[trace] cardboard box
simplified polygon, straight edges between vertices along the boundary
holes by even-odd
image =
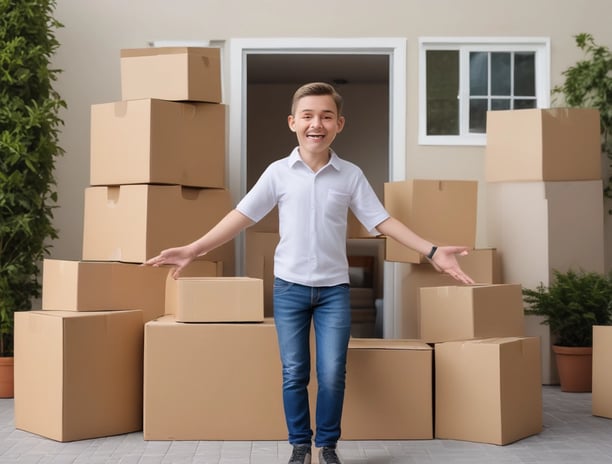
[[[592,414],[596,416],[606,417],[612,419],[612,370],[609,368],[612,363],[612,326],[593,326],[593,367],[592,390]]]
[[[165,301],[166,314],[174,314],[177,322],[262,322],[264,318],[263,301],[263,279],[244,277],[181,277],[177,279],[167,278]]]
[[[151,184],[174,184],[197,187],[225,188],[225,105],[202,103],[183,103],[151,99],[144,99],[91,105],[90,185]]]
[[[156,267],[114,262],[76,261],[45,259],[43,263],[42,298],[42,310],[91,311],[141,309],[145,323],[164,314],[165,308],[164,304],[166,280],[172,267]],[[221,269],[220,263],[201,261],[193,261],[184,272],[205,276],[213,276],[220,275]]]
[[[601,156],[600,117],[597,109],[581,108],[554,108],[552,109],[534,109],[495,111],[487,111],[487,140],[485,162],[485,177],[488,182],[601,180]]]
[[[144,399],[144,440],[286,440],[287,432],[284,418],[282,394],[282,374],[275,327],[271,320],[253,324],[178,324],[170,315],[145,324]]]
[[[515,337],[524,335],[524,314],[521,285],[515,284],[481,285],[432,287],[420,288],[420,338],[429,343],[490,337]]]
[[[487,184],[487,221],[485,226],[489,244],[499,250],[501,258],[503,281],[509,283],[520,283],[526,288],[535,288],[541,282],[547,285],[552,277],[551,273],[554,268],[563,271],[571,268],[604,273],[604,238],[602,181],[594,181],[558,182],[508,182]]]
[[[145,184],[143,185],[126,185],[107,187],[89,187],[85,189],[85,200],[83,246],[83,259],[97,261],[116,261],[142,263],[158,254],[164,249],[190,243],[203,235],[221,220],[232,208],[232,201],[229,191],[222,189],[203,189]],[[230,242],[208,253],[205,258],[210,261],[222,261],[225,275],[234,275],[234,241]]]
[[[125,49],[121,50],[120,64],[121,68],[121,90],[122,100],[130,100],[146,98],[156,98],[164,100],[187,101],[197,101],[217,103],[222,102],[221,69],[221,54],[219,48],[192,47],[160,47],[155,48]]]
[[[61,311],[27,311],[15,313],[15,428],[63,442],[134,432],[142,429],[142,389],[143,327],[141,311],[107,311],[82,313]]]
[[[350,339],[348,352],[346,386],[342,423],[342,440],[380,440],[429,439],[433,438],[432,381],[432,348],[420,341],[371,339]]]
[[[474,248],[476,239],[477,181],[427,180],[412,180],[384,183],[384,204],[390,215],[399,220],[420,236],[438,245],[459,245]],[[426,262],[425,257],[390,238],[387,238],[385,260],[392,261],[414,263]]]
[[[427,287],[456,285],[457,281],[445,274],[440,273],[429,263],[421,264],[400,264],[396,271],[401,283],[401,300],[397,302],[400,309],[397,327],[399,338],[420,338],[420,321],[419,317],[420,307],[420,288]],[[462,269],[479,284],[497,284],[502,283],[500,271],[501,267],[498,252],[494,249],[474,249],[466,256],[458,256],[457,259]]]
[[[510,337],[435,344],[435,438],[458,440],[505,445],[542,431],[542,398],[540,373],[539,340],[531,337],[517,338]]]

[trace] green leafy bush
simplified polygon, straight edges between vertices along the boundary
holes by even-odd
[[[533,314],[545,316],[543,323],[549,325],[552,334],[556,336],[555,344],[562,346],[592,346],[592,325],[609,325],[612,321],[612,271],[607,275],[591,272],[569,270],[563,273],[555,270],[553,274],[553,279],[548,287],[541,284],[535,289],[523,289],[523,297],[527,306],[525,310],[526,314]]]
[[[59,45],[54,35],[55,29],[63,26],[51,16],[57,2],[51,0],[0,0],[0,356],[12,356],[14,311],[32,309],[32,299],[40,296],[40,262],[50,249],[49,240],[58,237],[52,222],[57,196],[54,175],[55,158],[64,152],[58,145],[59,126],[63,125],[58,112],[67,106],[52,86],[60,70],[50,69],[50,60]]]

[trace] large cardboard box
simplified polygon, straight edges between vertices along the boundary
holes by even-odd
[[[225,188],[225,105],[202,103],[183,103],[151,99],[144,99],[91,105],[90,185],[110,185],[147,183],[174,184],[197,187]]]
[[[165,310],[164,304],[166,280],[172,267],[156,267],[106,261],[78,261],[45,259],[43,263],[42,298],[42,310],[88,311],[142,309],[144,322],[154,319],[164,314]],[[221,274],[221,264],[205,261],[193,261],[184,272],[205,276],[216,276]]]
[[[414,179],[410,180],[384,183],[384,204],[390,215],[402,222],[420,236],[438,245],[460,245],[474,248],[476,239],[477,181],[431,180]],[[426,262],[426,257],[390,238],[386,239],[386,261],[392,261],[414,263]]]
[[[262,323],[196,324],[179,323],[170,315],[145,324],[144,386],[144,440],[286,440],[287,433],[283,412],[282,389],[282,374],[275,327],[270,318]]]
[[[123,49],[120,54],[121,76],[121,90],[122,100],[129,100],[147,98],[156,98],[164,100],[172,100],[199,101],[217,103],[222,102],[221,69],[221,54],[219,48],[194,47],[161,47],[155,48]]]
[[[487,214],[486,231],[489,244],[498,249],[501,257],[503,282],[520,283],[527,288],[535,288],[540,283],[549,284],[553,268],[562,271],[572,268],[604,273],[604,238],[602,180],[592,181],[546,182],[504,182],[487,184]]]
[[[579,108],[555,108],[551,109],[533,109],[498,111],[488,111],[487,116],[487,141],[485,161],[485,177],[488,182],[601,180],[601,162],[600,117],[597,109]]]
[[[612,326],[593,326],[593,351],[592,404],[592,414],[596,416],[606,417],[612,419],[612,371],[610,367],[612,364]]]
[[[539,339],[531,337],[508,337],[435,344],[435,438],[461,440],[504,445],[538,433],[542,430],[542,398],[540,372]]]
[[[430,343],[478,338],[520,336],[524,336],[524,314],[521,285],[515,284],[483,285],[431,287],[420,288],[420,339]]]
[[[164,249],[189,243],[199,238],[209,230],[232,209],[232,201],[229,191],[222,189],[202,189],[181,187],[176,185],[168,186],[143,184],[145,185],[126,185],[107,187],[89,187],[85,189],[85,200],[83,246],[83,259],[97,261],[116,261],[142,263],[158,254]],[[207,260],[223,262],[223,272],[227,275],[234,275],[234,243],[231,241],[205,255]]]
[[[342,423],[342,439],[351,440],[433,439],[432,374],[432,350],[430,346],[419,341],[371,339],[350,339],[347,359],[346,387]]]
[[[174,314],[177,322],[262,322],[264,318],[263,301],[263,279],[244,277],[181,277],[175,279],[167,278],[165,301],[165,314]]]
[[[142,429],[142,385],[143,327],[141,311],[105,311],[84,313],[61,311],[29,311],[15,313],[15,428],[63,442],[134,432]]]
[[[406,264],[400,264],[396,272],[401,282],[401,299],[398,303],[400,308],[399,320],[397,326],[398,338],[420,338],[420,333],[420,288],[427,287],[456,285],[457,281],[448,275],[438,272],[430,263],[416,264]],[[458,256],[457,259],[462,269],[479,284],[497,284],[502,283],[500,271],[501,267],[498,253],[496,249],[473,249],[465,256]]]

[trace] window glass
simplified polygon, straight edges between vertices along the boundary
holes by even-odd
[[[486,115],[488,104],[488,99],[470,99],[469,122],[469,129],[471,133],[486,133]]]
[[[443,51],[429,50],[426,55],[427,79],[427,135],[459,135],[459,101],[457,97],[459,90],[459,51]]]
[[[491,53],[491,94],[497,96],[511,96],[511,53],[497,53]]]
[[[477,95],[484,96],[488,94],[488,53],[476,52],[472,52],[470,55],[470,95],[473,96]]]
[[[529,53],[524,53],[516,52],[515,57],[514,75],[515,87],[514,94],[518,96],[536,96],[535,89],[535,53],[531,52]]]

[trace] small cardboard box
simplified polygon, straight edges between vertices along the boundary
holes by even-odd
[[[347,358],[347,370],[346,387],[342,423],[342,438],[350,440],[429,439],[433,438],[432,378],[432,347],[420,341],[379,339],[352,339],[349,343]]]
[[[478,183],[474,181],[430,180],[413,179],[404,181],[384,183],[384,204],[390,215],[399,220],[420,236],[438,245],[459,245],[474,248],[476,239],[477,189]],[[390,238],[387,238],[385,260],[392,261],[414,263],[426,262],[425,257]]]
[[[15,428],[63,442],[128,433],[142,430],[142,403],[143,317],[140,311],[69,312],[65,311],[27,311],[15,313]]]
[[[532,337],[508,337],[456,342],[439,343],[435,345],[435,438],[469,441],[504,445],[541,432],[543,418],[540,370],[540,356],[539,339]]]
[[[401,300],[399,304],[401,311],[401,318],[397,328],[399,338],[420,338],[420,288],[429,287],[456,285],[457,281],[448,275],[437,271],[430,263],[416,264],[406,264],[399,265],[398,275],[401,280]],[[457,259],[463,271],[479,284],[497,284],[502,283],[500,262],[499,255],[496,249],[473,249],[465,256],[458,256]]]
[[[117,310],[137,309],[142,310],[144,322],[154,319],[164,314],[164,304],[166,280],[171,267],[156,267],[106,261],[77,261],[45,259],[43,263],[42,298],[42,310],[86,311]],[[193,261],[184,272],[204,276],[214,276],[221,275],[221,264],[205,261]]]
[[[612,326],[593,326],[593,353],[592,396],[592,414],[596,416],[606,417],[612,419],[612,371],[610,367],[612,364]]]
[[[121,90],[122,100],[130,100],[148,98],[154,98],[173,101],[197,101],[217,103],[222,102],[221,69],[221,54],[219,48],[194,47],[160,47],[156,48],[122,49],[120,54],[121,78]]]
[[[596,109],[584,108],[554,108],[552,109],[532,109],[497,111],[487,111],[487,140],[485,162],[485,177],[487,182],[601,180],[601,158],[600,115]]]
[[[174,314],[177,322],[262,322],[264,318],[263,301],[263,279],[244,277],[180,277],[176,279],[169,277],[166,284],[165,307],[166,314]]]
[[[283,411],[282,388],[282,373],[275,326],[270,318],[261,323],[195,324],[177,323],[172,315],[168,315],[145,324],[144,389],[144,440],[286,440],[287,433]]]
[[[183,103],[150,99],[91,105],[90,185],[142,184],[146,183],[173,184],[196,187],[225,188],[225,105],[201,103]]]
[[[484,285],[429,287],[420,288],[420,338],[429,343],[490,337],[515,337],[524,335],[524,311],[522,297],[522,290],[519,284],[492,284]]]
[[[221,220],[232,208],[232,201],[229,191],[222,189],[202,189],[173,186],[144,184],[106,187],[89,187],[85,189],[85,200],[83,246],[83,259],[95,261],[116,261],[142,263],[158,254],[164,249],[190,243],[203,235]],[[226,275],[234,275],[234,242],[231,241],[205,255],[207,260],[223,262],[223,270]]]

